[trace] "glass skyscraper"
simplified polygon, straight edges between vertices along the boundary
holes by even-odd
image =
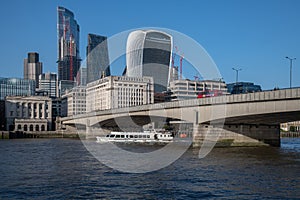
[[[172,36],[168,34],[161,31],[153,30],[138,30],[130,33],[127,40],[126,55],[126,60],[127,68],[126,75],[132,77],[137,77],[148,76],[153,77],[154,81],[154,92],[159,93],[167,90],[170,73],[170,66],[172,51]]]
[[[26,80],[18,78],[0,78],[0,100],[4,100],[6,96],[31,96],[35,94],[35,81],[33,80]]]
[[[87,52],[86,50],[87,56],[87,83],[89,83],[104,77],[109,76],[110,76],[110,70],[109,59],[108,50],[107,37],[93,34],[88,34],[88,39]]]
[[[76,76],[77,72],[80,67],[79,43],[79,34],[80,30],[79,26],[74,18],[74,14],[69,10],[63,7],[57,7],[58,15],[58,21],[57,26],[58,38],[58,80],[69,80],[73,81]]]

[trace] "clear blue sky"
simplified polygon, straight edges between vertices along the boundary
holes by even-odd
[[[277,86],[281,88],[289,86],[289,62],[284,56],[296,57],[293,67],[293,86],[300,86],[300,0],[222,0],[166,1],[162,0],[140,1],[142,0],[119,1],[111,0],[101,1],[77,0],[62,1],[54,0],[43,1],[35,0],[12,0],[8,1],[2,1],[0,9],[0,24],[1,28],[0,35],[0,77],[23,77],[23,59],[27,56],[27,52],[36,51],[40,54],[40,60],[44,66],[44,71],[57,72],[56,62],[57,58],[57,34],[56,29],[57,13],[56,9],[58,5],[63,6],[73,11],[81,29],[80,38],[81,57],[85,57],[85,53],[88,33],[93,33],[110,36],[129,29],[144,27],[161,27],[176,30],[189,36],[202,45],[214,60],[226,82],[235,82],[235,73],[231,67],[241,67],[240,81],[250,81],[262,85],[263,89],[271,89]]]

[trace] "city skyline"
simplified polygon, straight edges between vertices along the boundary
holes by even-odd
[[[56,64],[57,56],[56,27],[57,15],[56,10],[58,6],[63,6],[72,11],[81,27],[80,40],[80,57],[85,55],[86,39],[87,33],[94,33],[110,37],[115,34],[130,29],[144,27],[160,27],[172,29],[183,33],[191,37],[204,47],[216,63],[225,81],[229,83],[235,81],[235,74],[232,67],[243,68],[238,77],[240,81],[249,81],[261,85],[263,89],[272,89],[276,87],[285,88],[289,87],[289,63],[285,56],[300,57],[299,52],[300,44],[298,19],[300,15],[297,11],[300,6],[299,2],[290,0],[284,3],[280,1],[248,1],[244,2],[234,1],[193,1],[188,4],[171,4],[167,2],[162,2],[145,7],[137,2],[126,3],[118,1],[102,3],[96,2],[89,4],[85,2],[55,1],[41,3],[30,1],[25,2],[19,1],[6,2],[1,11],[2,19],[17,5],[14,16],[1,21],[1,26],[6,28],[2,31],[1,43],[3,44],[0,50],[1,60],[1,77],[22,77],[22,61],[27,52],[34,51],[39,53],[44,65],[44,71],[57,72]],[[300,71],[297,59],[293,64],[293,86],[300,86],[300,81],[297,75]],[[167,13],[164,9],[167,5],[171,13]],[[23,37],[18,36],[22,29]],[[124,68],[116,63],[115,67]],[[105,4],[107,9],[102,8]]]

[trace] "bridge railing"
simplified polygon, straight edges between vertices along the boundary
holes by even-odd
[[[280,99],[299,98],[300,96],[300,88],[294,88],[290,89],[279,90],[267,91],[257,92],[253,93],[241,94],[227,95],[226,98],[226,102],[229,103],[239,102],[256,101],[264,101],[269,100]]]

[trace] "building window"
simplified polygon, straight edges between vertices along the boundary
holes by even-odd
[[[29,130],[32,131],[33,131],[33,125],[31,123]]]

